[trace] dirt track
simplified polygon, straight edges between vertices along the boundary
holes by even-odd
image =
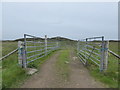
[[[100,83],[96,81],[95,80],[93,77],[91,77],[88,71],[80,62],[77,57],[75,57],[73,52],[71,52],[70,57],[70,64],[69,62],[70,68],[70,76],[68,81],[62,81],[61,83],[61,78],[58,77],[60,76],[56,74],[56,69],[55,64],[57,60],[57,58],[60,53],[60,51],[58,51],[58,52],[49,58],[50,59],[46,61],[41,67],[40,71],[32,76],[30,79],[25,82],[21,88],[104,88],[104,86]]]

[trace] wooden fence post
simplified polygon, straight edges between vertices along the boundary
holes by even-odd
[[[45,55],[47,55],[47,35],[45,35]]]
[[[22,41],[18,41],[18,63],[22,68],[23,66],[23,42]]]
[[[109,45],[109,41],[106,41],[104,45],[104,56],[103,67],[104,71],[107,70],[108,60],[108,51]]]

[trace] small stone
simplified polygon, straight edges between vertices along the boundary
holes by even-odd
[[[73,57],[73,60],[76,60],[77,58],[78,57]]]
[[[29,68],[28,67],[27,74],[30,75],[31,75],[37,72],[38,70],[37,69]]]
[[[67,64],[70,62],[66,61],[64,62]]]

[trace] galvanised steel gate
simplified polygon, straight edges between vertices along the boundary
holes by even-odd
[[[91,62],[98,66],[99,66],[100,71],[107,70],[107,64],[108,60],[107,62],[108,54],[108,42],[104,40],[104,36],[100,37],[96,37],[88,38],[80,40],[78,40],[77,47],[77,53],[80,59],[84,65],[87,65],[91,63]]]
[[[34,36],[26,34],[24,34],[24,42],[18,41],[18,53],[19,51],[18,55],[18,59],[19,63],[22,67],[27,68],[27,65],[32,62],[41,58],[47,55],[53,51],[57,49],[58,49],[59,45],[58,46],[58,41],[56,40],[47,39],[47,38],[46,34],[44,39],[39,37]]]

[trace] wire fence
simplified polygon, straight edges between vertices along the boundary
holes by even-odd
[[[3,60],[14,53],[17,52],[18,48],[14,50],[9,53],[1,58],[0,59],[1,60]]]
[[[18,41],[18,53],[19,51],[18,55],[18,59],[19,63],[22,67],[27,68],[27,65],[32,62],[41,58],[47,55],[53,51],[57,49],[58,49],[59,45],[58,46],[58,41],[56,40],[48,40],[46,34],[44,39],[43,39],[39,37],[34,36],[26,34],[24,34],[24,42]]]
[[[110,50],[107,51],[116,57],[120,60],[120,56],[114,52]]]
[[[78,40],[77,47],[77,53],[79,57],[83,64],[87,66],[91,62],[98,66],[100,70],[100,71],[107,70],[107,66],[108,60],[107,61],[108,55],[108,42],[104,40],[104,39],[103,35],[102,37],[96,37],[88,38],[80,40]]]

